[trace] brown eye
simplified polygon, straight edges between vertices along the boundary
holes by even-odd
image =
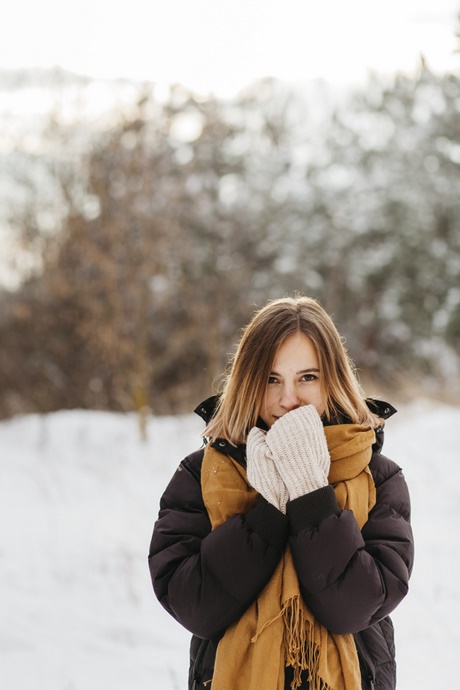
[[[318,377],[316,375],[312,374],[305,374],[302,378],[303,381],[311,382],[312,381],[317,380]]]

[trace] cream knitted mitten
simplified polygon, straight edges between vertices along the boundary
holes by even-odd
[[[247,477],[252,487],[258,491],[265,499],[279,510],[285,514],[286,512],[286,504],[289,498],[288,491],[279,474],[266,443],[266,433],[255,426],[248,434],[246,451],[247,461]]]
[[[330,458],[323,427],[319,414],[313,405],[305,405],[287,413],[275,422],[266,435],[266,443],[272,458],[281,478],[288,490],[290,501],[294,499],[328,485],[328,478],[330,467]]]

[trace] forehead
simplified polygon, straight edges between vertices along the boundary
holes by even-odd
[[[287,338],[280,346],[275,356],[273,363],[273,370],[276,371],[282,367],[290,367],[306,369],[309,368],[318,368],[318,359],[315,347],[311,339],[306,335],[302,333],[295,333]]]

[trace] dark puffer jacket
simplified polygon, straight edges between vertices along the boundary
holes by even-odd
[[[351,512],[339,509],[331,485],[313,492],[288,503],[286,516],[261,497],[253,510],[246,514],[234,515],[213,531],[202,498],[200,477],[203,449],[193,453],[182,461],[161,499],[159,517],[155,525],[150,548],[149,563],[154,590],[160,602],[173,617],[193,634],[190,651],[189,690],[210,690],[217,644],[228,626],[239,619],[270,579],[289,540],[303,598],[314,615],[329,630],[336,633],[354,633],[361,667],[363,690],[394,690],[396,681],[396,672],[393,630],[389,615],[406,595],[413,562],[413,547],[408,489],[400,468],[381,454],[384,428],[378,428],[370,467],[376,487],[377,500],[361,532]],[[216,449],[245,464],[245,446],[235,447],[218,438],[213,444]],[[384,419],[396,412],[389,404],[369,400],[369,405]],[[213,402],[208,401],[196,410],[206,420]],[[286,689],[291,679],[289,667],[286,671]],[[306,679],[302,687],[309,688]]]

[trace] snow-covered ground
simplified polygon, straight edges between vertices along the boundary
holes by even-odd
[[[45,415],[29,415],[0,423],[0,688],[14,690],[186,690],[189,635],[164,612],[153,596],[147,566],[148,547],[161,493],[183,455],[200,446],[201,420],[192,416],[149,420],[146,441],[142,441],[136,416],[80,411],[68,411]],[[457,438],[460,425],[460,409],[418,400],[387,422],[385,452],[402,466],[411,489],[417,550],[411,592],[393,616],[397,634],[399,690],[428,690],[459,687],[460,667],[458,662],[460,605],[458,574],[460,545],[459,500],[460,462]]]

